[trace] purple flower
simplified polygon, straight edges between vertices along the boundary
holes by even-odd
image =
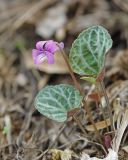
[[[62,49],[64,48],[64,44],[63,42],[59,43],[56,42],[52,40],[47,40],[49,41],[40,41],[36,43],[36,49],[33,49],[32,52],[32,56],[35,64],[38,64],[36,65],[40,64],[46,60],[47,60],[49,64],[53,64],[54,62],[54,53],[60,50],[60,48],[56,45],[58,44]]]

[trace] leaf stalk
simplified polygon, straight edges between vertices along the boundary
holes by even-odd
[[[76,88],[80,91],[81,95],[83,95],[84,98],[84,95],[85,97],[84,92],[81,87],[76,78],[73,72],[71,67],[70,66],[67,55],[66,54],[62,48],[61,50],[61,46],[60,48],[59,44],[56,45],[59,47],[60,51],[61,52],[64,59],[68,67],[70,75],[71,75],[73,81]],[[86,104],[85,99],[83,100],[84,108],[86,111],[88,115],[89,119],[93,126],[95,130],[97,137],[102,145],[103,143],[103,142],[100,134],[96,126],[92,116],[91,112],[89,108]]]

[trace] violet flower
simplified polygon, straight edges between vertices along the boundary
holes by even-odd
[[[54,62],[54,53],[60,50],[61,47],[63,49],[64,48],[64,44],[63,42],[59,43],[56,42],[52,40],[47,40],[49,41],[40,41],[36,43],[36,49],[33,49],[32,52],[32,56],[35,64],[38,65],[45,61],[46,59],[49,64],[53,64]],[[56,45],[58,44],[60,47],[60,48]]]

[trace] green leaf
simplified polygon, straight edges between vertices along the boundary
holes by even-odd
[[[79,92],[79,91],[74,88],[73,86],[64,84],[60,84],[62,85],[51,86],[47,86],[40,91],[37,95],[36,99],[35,100],[35,106],[38,111],[42,114],[51,119],[56,121],[61,122],[65,121],[67,118],[67,112],[75,108],[80,108],[81,106],[82,97]]]
[[[87,77],[82,77],[79,79],[85,80],[92,83],[93,84],[97,83],[96,82],[96,78],[92,77],[89,77],[85,76]]]
[[[70,64],[74,72],[75,72],[81,75],[88,75],[92,76],[96,78],[99,73],[100,73],[104,66],[105,56],[109,49],[111,48],[112,44],[112,40],[107,30],[101,26],[95,26],[88,28],[89,29],[83,31],[74,42],[70,51],[69,58]]]

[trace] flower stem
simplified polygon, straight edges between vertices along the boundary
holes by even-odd
[[[70,66],[67,55],[66,54],[64,51],[65,50],[63,50],[59,47],[63,57],[68,67],[70,75],[71,75],[73,81],[75,86],[80,92],[80,94],[81,92],[83,96],[84,92],[81,87],[76,78],[73,72],[71,67]]]
[[[71,67],[70,66],[67,55],[65,53],[63,49],[61,49],[61,48],[57,43],[57,47],[58,46],[60,50],[67,65],[69,70],[69,72],[71,76],[73,81],[76,88],[80,91],[81,95],[83,95],[84,98],[84,95],[85,97],[84,92],[81,87],[79,83],[78,83],[76,78],[73,72]],[[91,112],[89,108],[86,104],[85,98],[83,101],[84,107],[84,108],[86,111],[88,115],[89,119],[93,126],[95,130],[97,137],[99,140],[101,144],[103,144],[101,136],[96,126],[92,116]]]
[[[105,89],[104,83],[105,82],[101,81],[99,83],[101,87],[103,94],[104,95],[107,106],[110,117],[111,125],[111,131],[114,131],[114,127],[113,124],[114,126],[113,119],[112,110],[110,106],[109,100]]]

